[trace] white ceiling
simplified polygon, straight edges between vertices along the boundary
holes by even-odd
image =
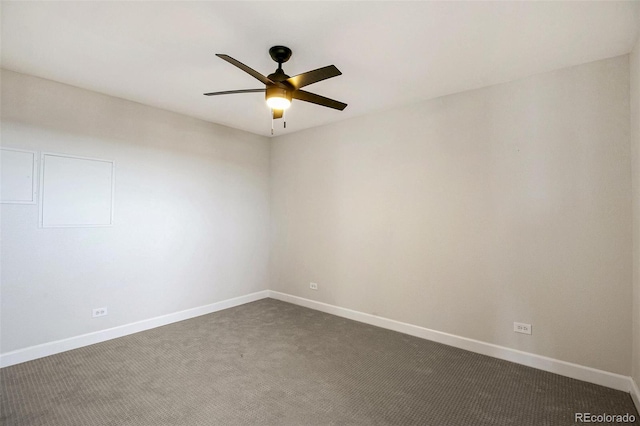
[[[333,63],[344,75],[309,86],[304,89],[350,104],[343,113],[296,100],[287,114],[287,130],[276,121],[276,134],[282,134],[444,95],[507,81],[537,73],[629,53],[637,36],[640,2],[307,2],[296,1],[276,2],[2,2],[2,67],[158,107],[263,135],[270,134],[270,114],[260,93],[212,97],[202,96],[203,92],[262,87],[261,83],[213,54],[225,53],[266,75],[277,67],[268,54],[269,47],[282,43],[293,50],[292,58],[283,68],[291,76]]]

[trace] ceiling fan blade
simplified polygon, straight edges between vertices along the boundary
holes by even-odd
[[[244,71],[260,81],[266,85],[271,85],[275,84],[275,83],[263,75],[244,64],[229,56],[225,54],[215,54],[220,58],[228,62]]]
[[[293,98],[323,106],[343,111],[347,106],[347,104],[328,98],[315,94],[301,90],[297,90],[292,93]]]
[[[330,78],[338,76],[343,74],[333,65],[332,65],[314,70],[307,72],[288,78],[286,81],[292,85],[296,89]]]
[[[204,93],[205,96],[223,95],[230,94],[247,93],[262,92],[264,93],[266,89],[244,89],[242,90],[223,91],[217,92]]]
[[[279,119],[283,117],[283,110],[273,109],[273,119]]]

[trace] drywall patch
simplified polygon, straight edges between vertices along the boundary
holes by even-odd
[[[37,200],[37,187],[38,157],[36,152],[9,148],[0,148],[0,203],[17,204],[36,204]]]
[[[40,187],[40,226],[44,228],[57,227],[97,227],[113,225],[115,185],[115,161],[67,155],[55,153],[43,153],[41,157],[42,169]]]

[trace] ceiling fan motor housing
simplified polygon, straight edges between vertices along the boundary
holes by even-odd
[[[287,74],[286,75],[282,69],[283,68],[279,68],[273,73],[268,75],[267,78],[272,81],[275,82],[283,83],[287,85],[289,85],[290,84],[285,81],[289,78],[290,78]]]

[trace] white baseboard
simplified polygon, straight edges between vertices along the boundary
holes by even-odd
[[[637,382],[632,378],[631,377],[631,382],[632,388],[630,392],[633,400],[636,407],[636,409],[640,414],[640,389]]]
[[[269,297],[269,291],[265,290],[210,304],[165,315],[137,322],[73,337],[0,354],[0,367],[5,367],[44,357],[66,351],[113,339],[192,318],[248,303]]]
[[[630,393],[635,395],[636,406],[638,406],[638,392],[637,387],[631,377],[592,368],[573,363],[534,354],[480,341],[446,333],[361,312],[275,291],[269,291],[270,297],[276,299],[360,322],[403,333],[481,354],[527,366]]]

